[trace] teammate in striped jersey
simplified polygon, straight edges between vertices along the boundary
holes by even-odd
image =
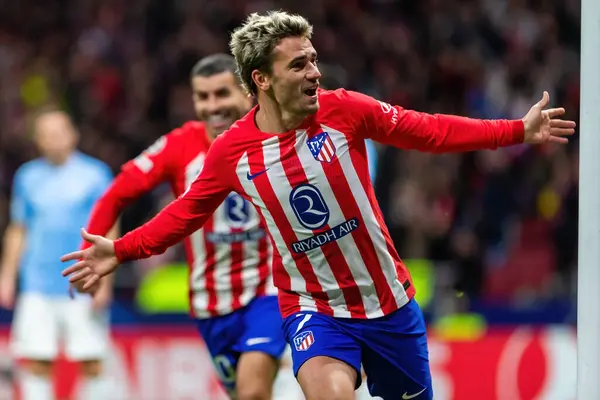
[[[272,249],[267,239],[263,223],[255,208],[235,192],[231,192],[202,227],[183,240],[189,267],[189,284],[190,312],[213,358],[215,367],[224,387],[238,398],[269,399],[280,358],[286,345],[280,326],[281,322],[270,269]],[[252,100],[245,94],[235,74],[235,61],[230,55],[216,54],[200,60],[193,69],[191,75],[194,108],[200,121],[191,121],[163,136],[136,158],[125,164],[121,172],[96,204],[88,225],[89,232],[105,235],[127,205],[166,181],[176,196],[181,195],[197,176],[203,167],[207,152],[213,140],[250,109]]]
[[[564,136],[574,133],[575,122],[552,119],[566,112],[559,108],[544,110],[549,101],[547,92],[522,120],[477,120],[453,116],[425,114],[390,105],[361,94],[344,90],[320,91],[316,52],[311,43],[312,26],[302,17],[280,12],[271,12],[265,15],[252,14],[232,35],[231,46],[243,83],[258,100],[258,105],[216,140],[211,147],[203,171],[186,192],[145,225],[115,241],[83,232],[84,238],[94,244],[90,249],[65,255],[62,260],[83,259],[62,272],[74,282],[85,282],[84,289],[93,286],[100,277],[114,271],[119,262],[147,257],[161,252],[201,226],[230,191],[236,191],[254,204],[266,220],[268,232],[274,244],[274,276],[287,340],[291,345],[295,372],[307,399],[353,399],[355,387],[360,383],[360,364],[364,366],[371,395],[388,399],[431,399],[433,395],[429,365],[425,324],[420,310],[414,299],[415,290],[408,272],[395,250],[370,184],[364,142],[366,138],[397,147],[437,153],[490,149],[522,143],[568,142]]]

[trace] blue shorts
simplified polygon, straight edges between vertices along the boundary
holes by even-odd
[[[197,327],[211,355],[217,373],[223,385],[228,392],[232,393],[235,388],[237,364],[242,353],[256,351],[265,353],[276,359],[280,358],[287,344],[282,329],[282,320],[276,296],[257,297],[244,307],[226,315],[212,318],[195,320]]]
[[[385,399],[409,399],[420,400],[434,398],[429,363],[425,321],[417,301],[411,300],[408,304],[391,314],[381,318],[367,320],[361,319],[336,318],[317,313],[299,313],[285,318],[283,327],[292,351],[294,374],[297,375],[299,369],[309,359],[316,356],[326,356],[341,360],[354,368],[357,372],[357,389],[361,382],[361,363],[367,376],[367,384],[370,394]]]

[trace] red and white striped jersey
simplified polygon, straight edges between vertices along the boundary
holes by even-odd
[[[279,296],[280,309],[284,317],[303,311],[315,311],[336,317],[375,318],[390,314],[408,302],[415,292],[409,273],[395,250],[375,197],[369,176],[364,139],[368,138],[401,148],[437,152],[466,151],[516,144],[523,141],[524,127],[521,121],[491,121],[420,113],[387,104],[358,93],[339,90],[319,92],[320,109],[294,130],[280,134],[262,133],[255,125],[256,107],[214,142],[207,156],[205,168],[185,194],[165,208],[156,218],[115,242],[115,253],[120,260],[143,258],[163,251],[187,233],[203,225],[214,208],[233,190],[252,202],[264,218],[274,246],[273,273]]]
[[[190,311],[195,318],[204,318],[227,314],[247,304],[257,296],[277,293],[273,285],[269,263],[272,257],[272,247],[267,238],[263,223],[254,207],[236,192],[230,192],[200,230],[193,232],[183,240],[190,271]],[[166,181],[176,196],[181,195],[193,182],[205,165],[206,154],[210,144],[202,122],[189,122],[160,138],[144,152],[124,165],[121,172],[95,207],[89,225],[90,233],[104,234],[110,229],[126,205]]]

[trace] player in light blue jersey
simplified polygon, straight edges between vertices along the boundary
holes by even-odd
[[[107,165],[75,150],[78,135],[68,115],[58,110],[46,110],[36,118],[34,128],[35,142],[43,156],[20,166],[14,178],[12,197],[10,223],[5,233],[3,251],[0,267],[0,307],[8,309],[15,306],[11,347],[15,357],[24,361],[20,382],[23,400],[42,400],[54,398],[51,382],[52,364],[59,352],[59,343],[68,358],[81,363],[83,375],[87,377],[83,395],[85,399],[108,399],[101,376],[101,360],[107,351],[108,337],[108,322],[105,308],[110,300],[111,285],[104,281],[92,299],[89,295],[78,295],[73,301],[69,297],[69,282],[60,275],[64,267],[59,260],[61,255],[80,244],[79,228],[86,225],[94,204],[111,182],[112,174]],[[14,302],[18,277],[20,294]]]
[[[377,174],[378,156],[378,152],[375,144],[372,140],[368,139],[365,142],[369,172],[370,177],[373,185],[375,185],[376,178]]]

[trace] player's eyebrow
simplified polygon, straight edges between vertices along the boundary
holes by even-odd
[[[216,95],[221,96],[229,93],[230,91],[231,90],[227,87],[223,86],[211,91],[199,90],[194,90],[194,94],[195,94],[199,96],[207,96],[212,92]]]
[[[297,63],[297,62],[302,61],[307,58],[313,58],[311,59],[317,58],[317,52],[313,50],[308,54],[303,54],[299,56],[296,57],[289,62],[288,66],[290,66],[290,67]]]

